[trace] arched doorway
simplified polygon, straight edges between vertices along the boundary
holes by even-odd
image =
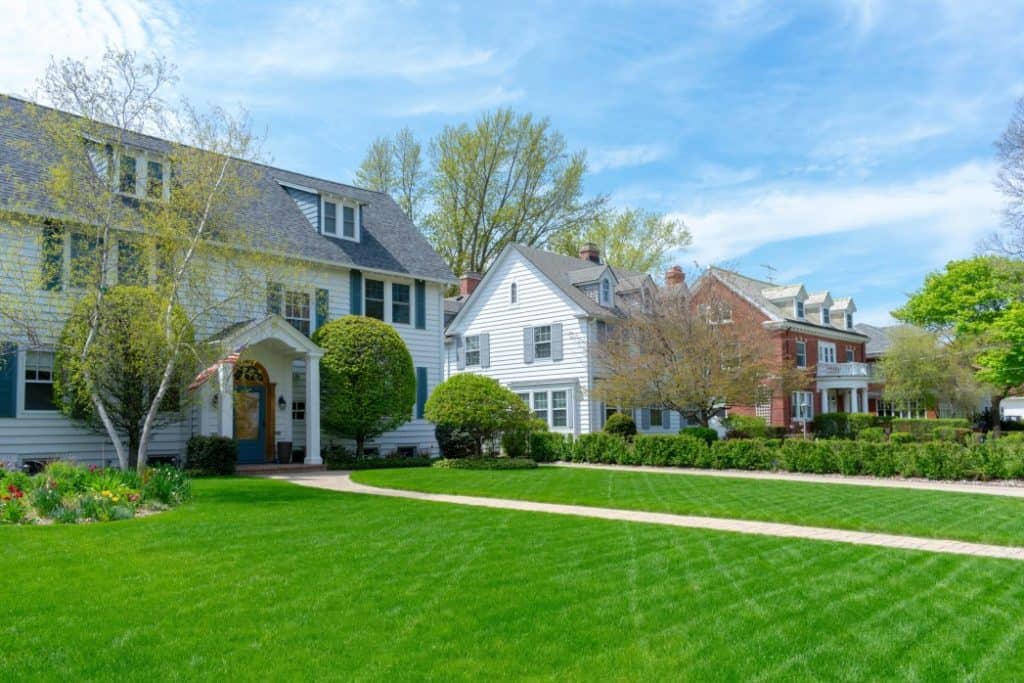
[[[246,360],[238,363],[234,370],[234,422],[233,433],[238,445],[239,463],[246,464],[269,462],[273,460],[273,437],[275,433],[274,416],[272,402],[274,395],[274,386],[269,380],[269,375],[265,367],[256,361]]]

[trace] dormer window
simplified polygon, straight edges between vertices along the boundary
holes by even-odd
[[[851,330],[854,328],[853,317],[853,313],[847,313],[845,317],[846,329]]]
[[[151,160],[147,162],[146,189],[146,196],[152,199],[162,199],[164,183],[163,180],[163,163]]]
[[[356,239],[356,209],[351,206],[343,206],[343,236],[349,239]]]
[[[337,207],[336,203],[328,201],[324,201],[324,218],[323,233],[326,235],[337,235]]]
[[[601,303],[604,305],[610,305],[611,299],[611,287],[609,279],[603,279],[601,283]]]
[[[804,319],[805,315],[804,302],[796,299],[795,304],[795,314],[796,318],[800,319]]]

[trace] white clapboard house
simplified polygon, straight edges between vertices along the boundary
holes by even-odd
[[[658,287],[649,275],[616,268],[602,263],[597,246],[586,244],[577,258],[512,243],[503,250],[483,277],[468,273],[461,278],[459,295],[445,300],[448,323],[445,347],[446,377],[465,371],[492,377],[519,395],[553,431],[577,435],[600,431],[608,415],[617,409],[603,404],[592,393],[599,378],[595,347],[610,325],[623,318],[628,307],[654,294]],[[638,430],[645,433],[675,433],[683,426],[679,413],[656,409],[633,410]],[[666,273],[666,286],[685,287],[683,272],[676,266]]]
[[[310,340],[310,334],[327,321],[350,313],[376,317],[394,326],[412,353],[418,382],[416,407],[407,424],[367,445],[381,452],[436,452],[433,426],[422,418],[423,403],[443,375],[443,296],[456,279],[409,218],[388,195],[277,168],[259,166],[257,191],[237,218],[298,264],[299,279],[286,284],[266,282],[267,291],[254,293],[252,306],[227,318],[222,314],[198,320],[199,337],[219,344],[226,353],[244,346],[238,365],[224,367],[199,389],[200,395],[179,421],[158,431],[150,449],[151,456],[180,456],[190,435],[219,433],[238,440],[241,463],[265,463],[294,448],[309,463],[321,462],[321,448],[330,435],[320,433],[318,362],[322,350]],[[71,263],[89,250],[72,226],[61,224],[61,214],[43,194],[46,151],[27,102],[0,95],[0,248],[29,255],[29,264],[57,263],[59,275],[39,288],[34,309],[39,316],[54,320],[49,338],[22,339],[8,326],[0,328],[4,361],[0,370],[0,461],[13,465],[32,460],[76,459],[97,464],[116,461],[109,439],[65,418],[55,410],[53,398],[53,343],[76,292]],[[164,140],[129,133],[119,169],[98,169],[128,200],[156,198],[167,191],[163,155],[170,148]],[[32,220],[48,239],[26,238],[11,227],[14,214],[32,206]],[[98,246],[110,250],[112,263],[120,264],[121,243]],[[108,276],[114,285],[125,272],[115,264]],[[104,141],[83,140],[82,155],[90,154],[86,148]],[[89,158],[94,167],[103,159]]]

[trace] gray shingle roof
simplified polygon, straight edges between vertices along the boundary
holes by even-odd
[[[586,281],[577,278],[594,276],[606,267],[584,259],[555,253],[519,244],[513,244],[509,247],[516,250],[536,267],[568,297],[588,314],[599,317],[622,315],[622,310],[617,306],[611,309],[601,305],[573,283]],[[637,283],[648,277],[646,274],[615,268],[611,268],[619,282],[615,287],[616,299],[620,301],[622,292],[632,291],[639,287]]]
[[[881,356],[891,347],[891,338],[889,333],[893,330],[903,327],[899,325],[880,327],[864,323],[859,323],[854,325],[854,329],[869,338],[865,348],[867,356]]]
[[[253,232],[254,242],[298,258],[331,263],[346,267],[384,271],[443,282],[456,282],[452,272],[394,200],[389,195],[261,164],[242,162],[255,180],[257,193],[240,211],[240,218]],[[44,177],[55,155],[43,147],[43,135],[25,100],[0,95],[0,206],[58,219],[64,218],[42,190]],[[279,181],[301,185],[321,192],[338,195],[362,203],[363,221],[360,243],[320,235],[281,186]],[[125,138],[127,144],[162,153],[170,148],[170,142],[149,136],[129,132]],[[70,114],[55,112],[72,120],[77,118]]]

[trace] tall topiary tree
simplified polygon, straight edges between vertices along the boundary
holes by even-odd
[[[460,373],[448,379],[436,388],[425,405],[425,417],[436,424],[438,432],[451,432],[456,430],[467,434],[475,441],[477,454],[483,453],[483,442],[495,439],[505,432],[528,427],[531,416],[529,409],[521,399],[494,379],[470,373]]]
[[[115,286],[105,293],[103,306],[97,309],[89,296],[78,301],[63,328],[55,357],[54,397],[60,412],[102,433],[107,431],[96,405],[105,406],[105,416],[128,445],[129,467],[143,469],[146,463],[146,451],[141,447],[148,420],[150,430],[180,418],[180,399],[185,382],[191,376],[192,362],[188,362],[188,350],[193,348],[194,328],[180,305],[170,306],[170,335],[164,317],[168,300],[154,289],[134,286]],[[155,401],[159,409],[150,412]]]
[[[321,363],[321,425],[328,433],[355,441],[357,458],[363,455],[366,441],[398,427],[411,419],[416,396],[416,379],[412,358],[403,340],[391,326],[375,319],[358,316],[347,316],[327,323],[313,334],[313,341],[325,349]]]

